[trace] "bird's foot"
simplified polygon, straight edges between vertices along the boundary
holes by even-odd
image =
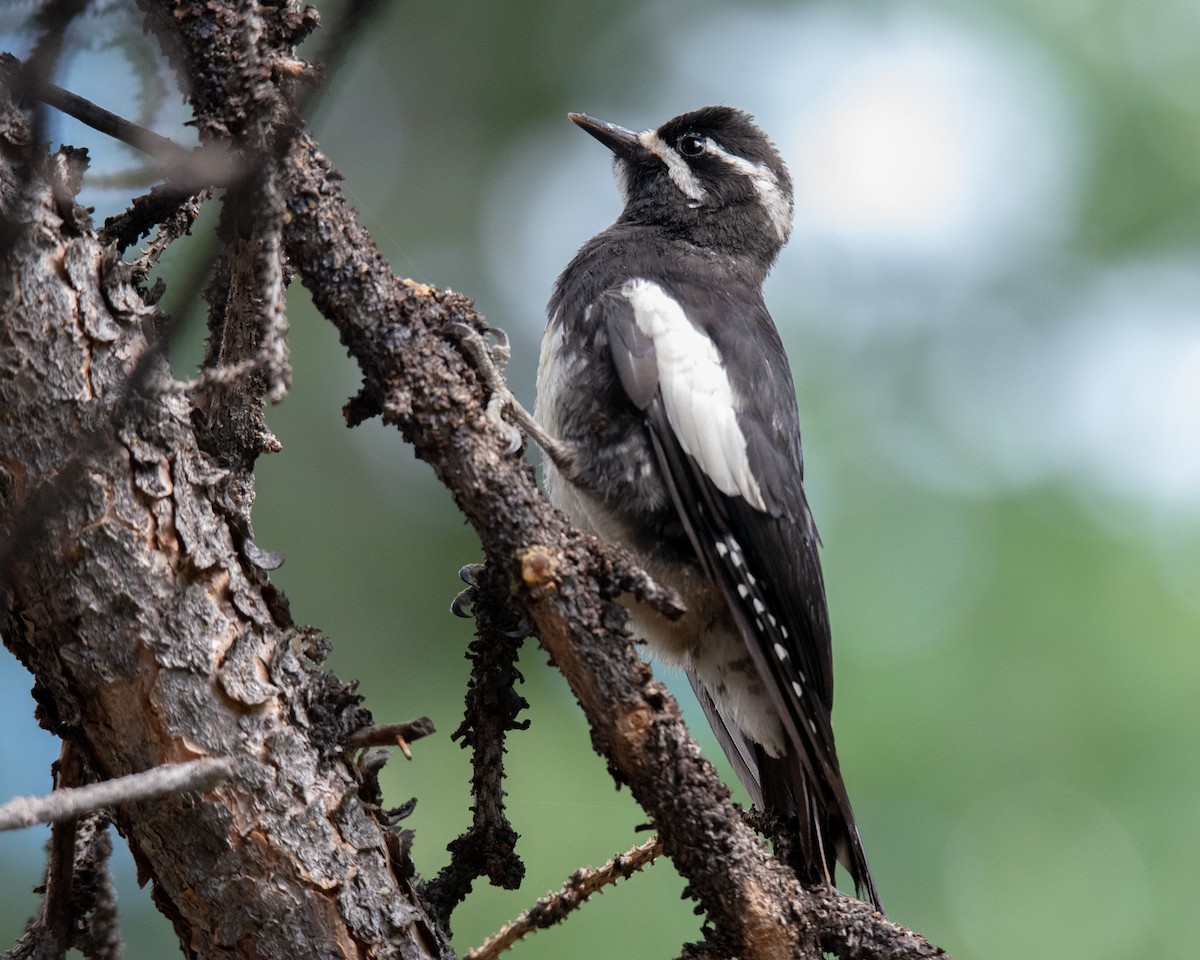
[[[466,619],[470,619],[474,617],[473,607],[478,595],[478,579],[485,569],[485,564],[471,563],[462,567],[458,572],[459,578],[468,586],[455,596],[450,605],[450,610],[455,616]]]
[[[518,451],[522,443],[522,434],[520,428],[504,418],[504,410],[510,410],[519,423],[532,418],[517,401],[506,381],[503,372],[511,356],[508,334],[497,328],[489,328],[489,333],[495,337],[495,343],[490,343],[485,336],[467,324],[456,322],[448,325],[447,330],[473,365],[490,394],[486,408],[486,415],[500,430],[506,439],[505,455],[509,455]]]
[[[503,369],[511,354],[507,335],[501,330],[491,327],[489,331],[496,339],[497,343],[491,344],[474,328],[462,323],[452,323],[447,328],[470,360],[490,393],[486,411],[488,418],[494,422],[509,440],[504,453],[511,454],[519,450],[522,440],[522,431],[533,439],[564,476],[573,483],[581,481],[574,448],[548,434],[529,411],[516,400],[503,375]],[[503,418],[506,411],[513,422]]]

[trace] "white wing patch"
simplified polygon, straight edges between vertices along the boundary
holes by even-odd
[[[668,420],[681,445],[722,493],[741,497],[758,510],[765,511],[765,503],[748,461],[746,438],[737,422],[737,401],[713,341],[689,321],[681,305],[654,282],[637,277],[622,285],[621,294],[631,303],[638,329],[653,342],[659,386]]]

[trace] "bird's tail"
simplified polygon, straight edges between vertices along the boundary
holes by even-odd
[[[844,786],[841,782],[826,785],[825,789],[812,782],[799,759],[790,751],[785,757],[773,758],[758,749],[757,762],[763,809],[781,818],[792,827],[796,841],[789,860],[801,881],[808,884],[825,883],[832,886],[835,866],[840,863],[849,873],[859,897],[872,903],[880,913],[884,912],[871,872]]]
[[[880,913],[884,912],[868,863],[844,786],[840,779],[823,791],[813,784],[794,748],[782,757],[771,757],[757,744],[745,737],[725,717],[695,673],[689,670],[687,676],[722,748],[755,805],[785,822],[794,837],[791,865],[803,883],[833,883],[834,866],[840,862],[852,877],[858,897],[871,902]]]

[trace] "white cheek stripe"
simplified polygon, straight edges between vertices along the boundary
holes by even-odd
[[[699,202],[705,199],[706,194],[698,179],[684,160],[672,147],[665,143],[653,129],[638,134],[638,139],[648,152],[660,158],[667,168],[669,177],[678,189],[692,201]]]
[[[708,146],[708,152],[719,157],[733,170],[747,177],[751,180],[760,202],[767,213],[778,238],[785,241],[790,233],[793,209],[791,200],[781,189],[775,173],[765,166],[756,164],[744,158],[730,153],[710,139]]]
[[[688,320],[681,305],[656,284],[640,277],[625,282],[620,291],[632,306],[638,329],[653,342],[659,385],[668,420],[683,450],[690,455],[723,494],[741,497],[758,510],[765,511],[765,503],[748,461],[747,441],[737,421],[737,401],[713,341]]]

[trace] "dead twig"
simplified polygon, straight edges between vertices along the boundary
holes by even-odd
[[[64,787],[42,797],[18,797],[0,807],[0,830],[23,829],[38,823],[55,823],[76,818],[98,808],[151,799],[169,794],[195,790],[207,790],[232,776],[235,771],[235,762],[226,758],[207,758],[160,767],[111,780],[79,787]]]
[[[346,746],[353,750],[380,746],[389,747],[398,747],[408,760],[412,760],[412,754],[409,748],[410,744],[435,732],[435,728],[429,717],[421,717],[410,721],[399,723],[364,727],[351,735],[346,742]]]
[[[627,852],[613,858],[600,868],[593,870],[582,868],[574,873],[560,890],[540,899],[528,910],[506,925],[479,947],[465,954],[464,960],[493,960],[529,933],[552,926],[580,907],[593,894],[621,879],[626,879],[662,855],[662,846],[657,838],[653,838]]]

